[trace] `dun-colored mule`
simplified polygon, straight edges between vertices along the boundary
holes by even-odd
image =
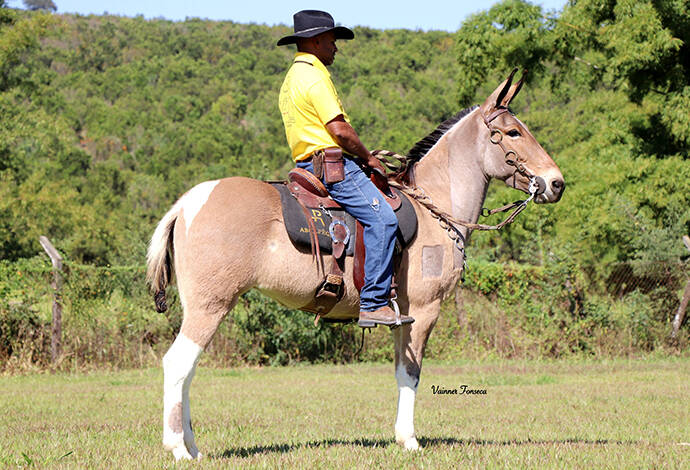
[[[191,428],[189,390],[199,356],[211,340],[219,324],[244,292],[254,288],[290,307],[308,304],[321,280],[310,253],[296,249],[290,241],[283,224],[279,195],[271,185],[257,180],[236,177],[201,183],[182,196],[158,224],[149,246],[147,278],[154,292],[159,309],[165,309],[165,288],[170,281],[173,263],[184,316],[179,334],[164,358],[164,446],[173,452],[175,459],[200,457]],[[496,178],[515,188],[535,195],[535,202],[558,202],[565,186],[560,170],[523,124],[506,108],[521,88],[522,80],[512,85],[512,73],[481,106],[468,109],[447,121],[413,148],[409,157],[413,163],[408,175],[410,182],[422,190],[435,206],[455,218],[473,223],[478,220],[490,179]],[[402,311],[416,319],[413,324],[395,329],[395,375],[400,389],[395,433],[397,442],[411,450],[418,448],[413,422],[414,404],[425,346],[439,315],[441,301],[454,287],[462,274],[464,254],[426,207],[413,200],[419,223],[416,238],[406,250],[397,273],[399,304]],[[358,294],[352,283],[352,259],[346,261],[346,294],[327,317],[332,318],[356,318],[358,314]],[[458,226],[463,241],[467,239],[470,229]]]

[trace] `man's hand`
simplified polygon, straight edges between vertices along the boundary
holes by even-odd
[[[377,158],[372,155],[366,162],[368,166],[372,169],[372,179],[374,184],[385,194],[389,197],[394,197],[394,196],[390,188],[386,174],[385,168],[382,164]]]

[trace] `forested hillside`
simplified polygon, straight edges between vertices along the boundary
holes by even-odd
[[[2,92],[1,156],[2,185],[0,257],[12,259],[36,255],[38,234],[48,233],[73,260],[99,264],[142,263],[147,239],[156,221],[183,192],[202,180],[242,174],[262,179],[284,177],[291,162],[277,105],[278,88],[295,51],[274,44],[288,29],[195,20],[178,23],[132,18],[27,15],[5,10],[2,37],[4,42],[0,88]],[[357,29],[358,40],[343,44],[333,69],[342,99],[368,145],[405,150],[456,109],[454,40],[451,34]]]
[[[474,261],[515,262],[547,269],[566,300],[565,316],[591,319],[634,290],[625,286],[614,293],[608,288],[618,270],[632,269],[635,277],[675,286],[670,291],[633,293],[660,330],[667,322],[687,270],[681,236],[690,233],[690,14],[686,0],[572,0],[560,14],[548,18],[540,8],[522,0],[507,0],[467,19],[457,33],[355,28],[355,41],[342,41],[331,74],[354,126],[370,149],[383,148],[403,153],[439,123],[468,105],[480,103],[514,66],[529,69],[527,82],[513,108],[562,169],[568,187],[558,205],[532,206],[502,233],[475,233],[468,254]],[[0,260],[0,276],[0,293],[18,302],[17,266],[40,254],[39,235],[48,235],[70,263],[94,266],[141,266],[154,225],[180,195],[198,182],[236,174],[267,180],[284,177],[291,164],[277,103],[278,89],[295,50],[274,45],[290,28],[196,20],[177,22],[106,16],[55,15],[9,10],[0,1]],[[486,206],[499,206],[521,196],[511,189],[493,185]],[[608,328],[609,316],[593,325]],[[548,305],[544,315],[556,315]]]

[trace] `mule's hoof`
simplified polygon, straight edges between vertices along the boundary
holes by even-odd
[[[421,448],[416,438],[415,437],[411,437],[406,440],[403,444],[405,450],[410,451],[417,451],[421,450]]]
[[[185,460],[193,460],[192,456],[184,446],[177,446],[179,447],[175,447],[172,451],[174,457],[176,461]]]

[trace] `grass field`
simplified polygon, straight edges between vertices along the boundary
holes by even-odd
[[[523,361],[435,363],[425,364],[419,389],[416,413],[416,431],[424,450],[415,454],[403,451],[392,441],[397,394],[391,365],[369,364],[221,370],[200,367],[192,387],[192,414],[198,445],[205,458],[201,462],[173,464],[173,456],[162,449],[162,371],[158,369],[67,375],[0,376],[0,466],[47,468],[277,468],[612,468],[690,468],[690,358],[640,360],[529,362]],[[463,385],[488,391],[485,395],[433,395],[431,385],[453,389]]]

